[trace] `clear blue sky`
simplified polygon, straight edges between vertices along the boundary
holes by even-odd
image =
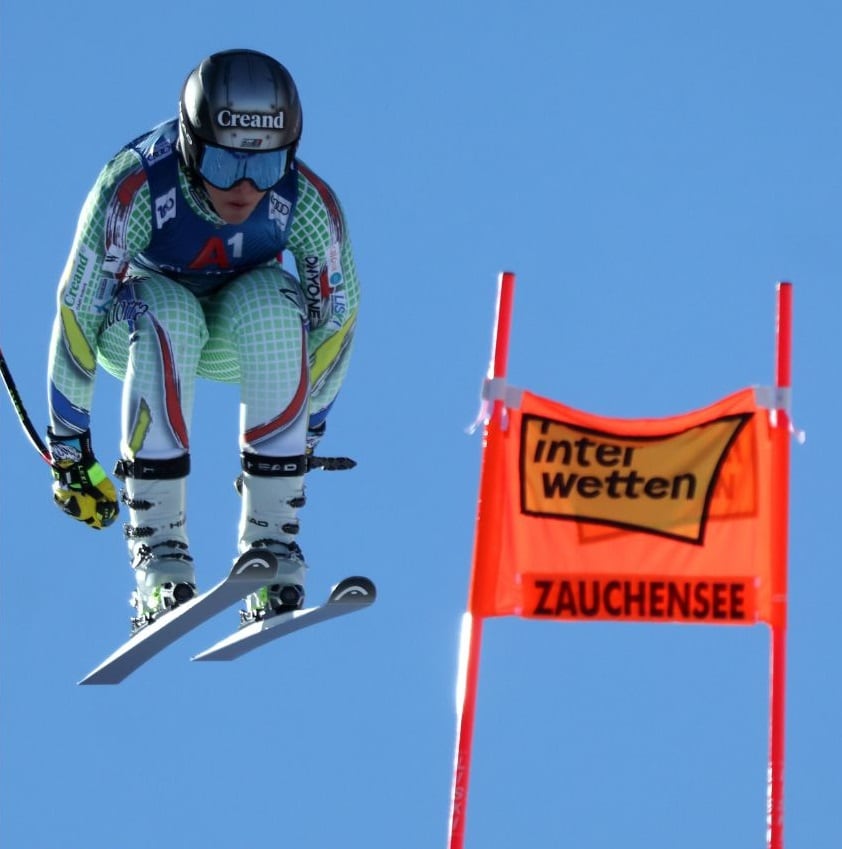
[[[120,531],[94,533],[65,519],[51,504],[49,471],[29,448],[7,401],[0,403],[0,844],[11,849],[138,849],[150,845],[225,849],[253,844],[311,849],[429,848],[446,846],[455,721],[454,702],[458,630],[467,594],[482,439],[467,436],[489,355],[497,273],[507,267],[518,274],[509,374],[512,382],[591,412],[629,417],[669,415],[707,404],[742,385],[772,382],[775,283],[794,283],[794,417],[809,441],[793,448],[785,823],[788,848],[836,849],[842,840],[840,632],[839,481],[840,276],[842,272],[842,12],[832,0],[704,2],[379,2],[92,3],[4,3],[0,31],[0,342],[38,428],[46,424],[45,369],[55,292],[82,202],[101,165],[125,142],[174,113],[182,78],[206,53],[239,45],[266,50],[288,65],[299,84],[306,116],[300,155],[334,186],[346,209],[365,293],[355,358],[323,449],[359,460],[353,473],[312,475],[301,528],[314,598],[345,574],[368,573],[381,590],[374,609],[279,642],[233,665],[189,664],[188,658],[227,632],[237,613],[214,620],[116,688],[80,688],[74,683],[127,636],[131,579]],[[764,846],[769,644],[767,628],[543,623],[505,618],[486,624],[467,833],[467,849],[592,849],[619,845],[644,849],[744,849]],[[235,550],[238,398],[233,388],[201,383],[195,412],[189,518],[203,586],[221,578]],[[103,463],[112,466],[118,447],[119,383],[102,373],[94,404],[94,440]]]

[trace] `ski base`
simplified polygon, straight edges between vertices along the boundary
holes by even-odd
[[[279,570],[277,558],[270,551],[250,551],[240,556],[235,562],[228,576],[210,590],[162,614],[152,622],[136,631],[129,639],[102,663],[80,681],[80,685],[94,685],[117,684],[161,651],[192,630],[261,587],[274,582]]]
[[[294,632],[319,623],[367,608],[376,601],[376,587],[369,578],[358,576],[346,578],[333,587],[327,601],[319,606],[278,614],[243,626],[236,632],[191,659],[195,661],[226,661],[233,660],[254,649]]]

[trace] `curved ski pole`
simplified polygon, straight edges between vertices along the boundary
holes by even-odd
[[[0,374],[16,413],[23,429],[29,440],[41,457],[47,464],[52,466],[52,461],[48,449],[33,425],[25,408],[3,354],[0,348]]]

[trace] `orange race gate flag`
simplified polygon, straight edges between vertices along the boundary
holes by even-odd
[[[771,620],[770,483],[772,454],[768,411],[759,406],[756,392],[748,388],[701,410],[661,420],[607,419],[581,412],[525,391],[507,394],[516,401],[506,407],[507,426],[496,435],[501,461],[489,490],[498,511],[498,544],[475,563],[469,610],[477,616],[511,615],[568,620],[617,620],[749,624]]]
[[[505,383],[515,275],[500,274],[492,363],[483,390],[484,441],[473,561],[467,609],[463,621],[457,689],[457,732],[450,815],[450,849],[463,848],[483,622],[487,617],[508,616],[569,621],[601,620],[743,625],[766,623],[771,627],[767,849],[783,848],[783,777],[789,463],[791,360],[791,283],[778,284],[775,388],[746,388],[703,408],[659,420],[607,418],[583,412]]]

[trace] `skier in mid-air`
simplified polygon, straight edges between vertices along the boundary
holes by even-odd
[[[230,50],[209,56],[186,77],[176,116],[129,143],[104,166],[81,211],[73,246],[59,285],[48,372],[50,424],[46,438],[54,467],[53,499],[66,513],[96,529],[111,525],[118,515],[118,493],[91,448],[90,417],[97,363],[123,381],[121,457],[114,472],[125,484],[121,497],[129,512],[125,531],[134,577],[134,623],[141,625],[198,593],[186,522],[186,482],[190,467],[190,428],[196,377],[240,384],[240,512],[237,553],[266,548],[279,558],[281,580],[246,598],[246,614],[258,618],[302,606],[307,565],[296,541],[308,456],[325,430],[326,418],[346,374],[359,302],[359,286],[343,212],[333,190],[296,156],[303,117],[296,86],[288,71],[276,59],[252,50]],[[294,257],[297,278],[280,265],[284,249]]]

